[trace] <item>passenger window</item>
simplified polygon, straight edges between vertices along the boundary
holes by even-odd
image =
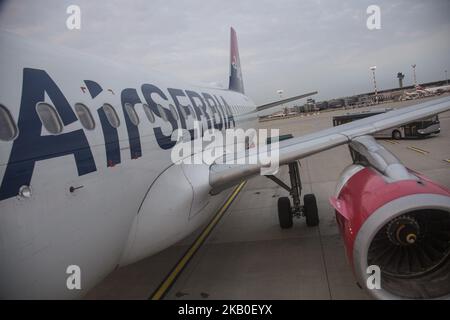
[[[2,105],[0,105],[0,140],[7,141],[14,139],[17,135],[18,130],[17,129],[16,125],[8,109]]]
[[[153,113],[150,108],[147,104],[143,104],[144,111],[147,117],[150,122],[150,123],[154,123],[155,122],[155,118]]]
[[[171,103],[169,106],[169,107],[173,117],[174,117],[175,120],[178,120],[178,114],[175,108]]]
[[[160,116],[164,121],[168,121],[167,115],[164,108],[159,104],[157,104],[157,107],[160,114]]]
[[[181,106],[180,109],[181,114],[185,120],[186,118],[187,120],[187,114],[184,106]]]
[[[197,113],[196,109],[192,106],[189,107],[189,108],[192,115],[196,120],[197,118]],[[200,114],[201,116],[201,112],[200,110]]]
[[[190,105],[187,106],[187,107],[189,111],[189,114],[194,118],[196,118],[196,114],[193,107]]]
[[[129,103],[125,103],[125,109],[129,117],[131,122],[136,126],[138,126],[139,122],[139,118],[133,106]]]
[[[109,104],[104,103],[106,104],[103,105],[103,109],[105,113],[109,123],[112,127],[117,128],[120,126],[120,120],[114,108]]]
[[[36,110],[41,121],[43,125],[48,132],[52,134],[58,134],[62,132],[63,126],[59,116],[55,108],[47,103],[37,103]]]
[[[199,107],[200,113],[203,117],[207,117],[207,115],[204,108],[202,107],[204,106],[201,106]]]
[[[93,130],[95,127],[95,122],[90,111],[85,105],[80,103],[76,103],[74,107],[77,115],[80,121],[84,128],[88,130]]]

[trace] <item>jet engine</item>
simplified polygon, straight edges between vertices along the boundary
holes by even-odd
[[[349,146],[354,163],[345,169],[341,175],[336,191],[335,196],[331,198],[331,202],[336,211],[336,219],[345,243],[348,258],[360,286],[365,287],[371,296],[380,299],[450,299],[450,190],[436,184],[425,177],[404,167],[397,158],[368,135],[354,139]],[[373,274],[373,265],[379,267],[381,288],[369,289],[368,282]]]

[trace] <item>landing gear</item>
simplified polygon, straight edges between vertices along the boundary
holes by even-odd
[[[319,224],[319,220],[317,204],[316,199],[314,194],[306,194],[304,197],[304,211],[306,219],[306,224],[311,227],[316,226]]]
[[[400,131],[396,130],[394,130],[392,134],[392,138],[395,140],[399,140],[401,139],[401,135]]]
[[[292,214],[290,201],[288,197],[280,197],[278,200],[278,214],[280,227],[283,229],[287,229],[292,227],[293,225],[293,216]]]
[[[272,175],[268,175],[267,177],[288,191],[292,199],[292,207],[289,197],[280,197],[278,200],[278,214],[280,227],[284,229],[291,228],[293,224],[293,217],[299,218],[301,217],[305,217],[307,226],[311,227],[316,226],[319,224],[318,210],[315,196],[312,194],[306,194],[304,197],[302,206],[300,202],[302,186],[300,176],[299,165],[297,161],[288,164],[291,188],[278,178]]]

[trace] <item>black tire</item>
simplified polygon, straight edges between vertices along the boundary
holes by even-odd
[[[307,226],[312,227],[316,226],[319,224],[319,220],[317,204],[316,199],[314,194],[306,194],[304,197],[304,208]]]
[[[396,130],[394,130],[392,134],[392,138],[395,140],[399,140],[401,139],[401,135],[400,131]]]
[[[278,200],[278,214],[280,227],[283,229],[287,229],[292,227],[293,225],[293,218],[291,210],[291,206],[290,201],[288,197],[280,197]]]

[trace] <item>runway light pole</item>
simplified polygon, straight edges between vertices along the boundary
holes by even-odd
[[[373,66],[369,68],[372,72],[373,74],[374,90],[375,98],[375,102],[378,103],[378,95],[376,82],[376,78],[375,74],[376,66]]]
[[[416,64],[413,64],[411,65],[413,69],[413,76],[414,86],[417,86],[416,75],[416,71],[415,67],[416,69]]]

